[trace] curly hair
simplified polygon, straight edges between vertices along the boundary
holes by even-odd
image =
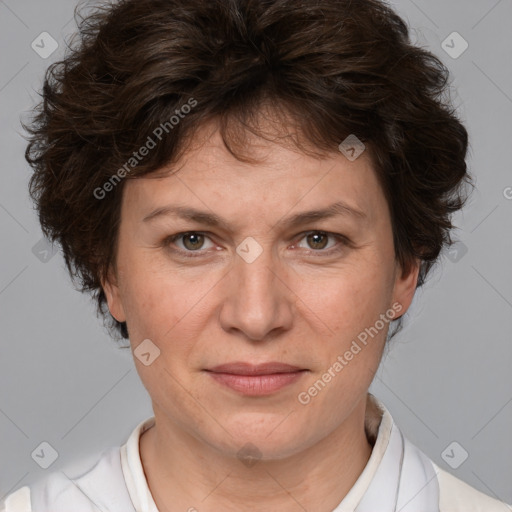
[[[281,123],[284,142],[291,140],[302,152],[320,157],[336,152],[341,141],[353,133],[366,145],[390,209],[396,259],[406,273],[417,258],[421,263],[417,286],[421,286],[445,245],[451,244],[451,215],[466,203],[465,184],[472,185],[465,164],[469,136],[449,100],[449,71],[431,52],[411,43],[406,23],[381,0],[123,0],[97,6],[85,16],[77,15],[78,31],[64,58],[47,69],[39,103],[30,122],[23,124],[28,132],[26,158],[33,169],[29,187],[45,237],[60,244],[71,279],[78,282],[82,292],[91,292],[111,334],[129,339],[125,322],[118,322],[109,312],[101,282],[111,266],[116,269],[117,238],[124,179],[135,179],[180,159],[199,127],[212,120],[218,124],[226,149],[241,161],[252,161],[244,150],[247,131],[266,137],[257,121],[265,105]]]

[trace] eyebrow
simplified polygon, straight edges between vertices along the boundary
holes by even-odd
[[[303,224],[330,218],[337,216],[347,216],[352,217],[356,220],[363,221],[367,220],[367,215],[362,211],[352,207],[341,200],[322,209],[307,211],[295,214],[291,216],[280,219],[274,226],[293,228]],[[146,223],[165,216],[174,216],[213,227],[221,227],[227,230],[230,229],[229,224],[216,214],[198,210],[194,208],[174,205],[166,205],[155,209],[143,218],[142,222]]]

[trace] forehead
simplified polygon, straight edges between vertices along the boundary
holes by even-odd
[[[340,151],[334,151],[319,158],[304,153],[293,147],[257,137],[249,137],[247,149],[252,162],[241,161],[228,151],[217,128],[207,124],[198,130],[189,148],[178,161],[141,178],[129,180],[125,188],[125,202],[131,205],[130,211],[140,217],[147,217],[152,211],[170,204],[191,205],[233,217],[247,215],[256,218],[264,212],[273,212],[277,214],[294,210],[317,209],[336,202],[343,202],[355,210],[362,211],[370,219],[381,210],[387,206],[368,152],[363,152],[359,157],[352,161]]]

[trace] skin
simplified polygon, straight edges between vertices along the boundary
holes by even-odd
[[[319,160],[287,147],[250,136],[251,157],[259,158],[258,164],[242,163],[226,151],[214,124],[202,126],[195,140],[199,142],[175,166],[161,169],[166,173],[127,181],[123,194],[116,269],[103,284],[111,313],[118,320],[127,322],[132,350],[147,338],[159,348],[160,354],[148,367],[134,357],[138,373],[151,398],[156,424],[139,439],[142,463],[155,503],[160,511],[196,510],[200,512],[274,510],[330,512],[341,502],[366,465],[372,450],[364,430],[367,391],[380,362],[389,323],[305,406],[298,401],[298,394],[308,390],[350,347],[353,340],[396,303],[402,307],[398,317],[407,311],[414,294],[420,262],[406,275],[395,261],[390,213],[367,151],[351,163],[340,151]],[[307,369],[296,382],[270,395],[257,397],[244,395],[218,384],[205,369],[233,361],[263,362],[280,361]],[[193,207],[223,218],[227,227],[212,226],[170,215],[141,220],[156,208],[170,204]],[[340,200],[365,214],[362,219],[348,213],[291,227],[278,223],[297,213],[321,209]],[[263,252],[250,264],[235,252],[245,237],[254,237]],[[261,458],[252,467],[242,463],[236,453],[249,442],[261,452]],[[168,236],[189,231],[203,233],[205,238],[182,237],[165,245]],[[348,243],[334,236],[310,237],[318,231],[344,235]]]

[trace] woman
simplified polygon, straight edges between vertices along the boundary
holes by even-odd
[[[124,445],[105,452],[93,468],[71,480],[58,472],[9,496],[4,505],[5,512],[36,511],[284,511],[430,512],[505,511],[511,508],[477,491],[441,469],[404,437],[386,409],[368,390],[385,348],[445,244],[450,245],[451,214],[461,208],[465,200],[467,133],[444,98],[448,72],[433,55],[410,44],[404,21],[378,0],[292,0],[126,0],[96,11],[81,23],[81,43],[63,61],[49,68],[40,111],[31,126],[27,158],[35,170],[29,186],[46,235],[61,244],[70,273],[96,298],[99,312],[111,319],[111,330],[130,342],[137,370],[152,400],[154,416],[138,425]]]

